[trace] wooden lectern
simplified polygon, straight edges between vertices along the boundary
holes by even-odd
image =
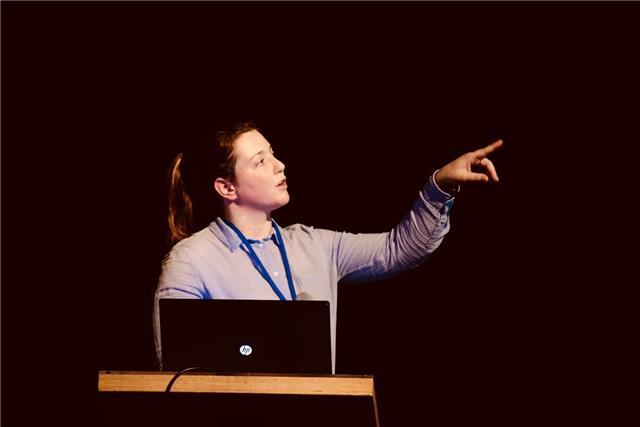
[[[204,425],[211,426],[355,426],[379,427],[373,376],[322,375],[240,374],[185,373],[176,380],[170,392],[164,392],[175,373],[158,371],[150,372],[100,371],[98,381],[100,426],[179,426],[183,427]]]

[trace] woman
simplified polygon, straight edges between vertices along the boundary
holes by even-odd
[[[486,156],[501,145],[502,140],[462,156],[433,173],[415,201],[409,214],[390,232],[375,234],[355,234],[325,230],[299,224],[281,228],[271,217],[272,212],[289,202],[284,164],[277,159],[269,143],[252,123],[240,123],[230,129],[218,132],[207,150],[193,154],[181,154],[176,157],[171,172],[169,223],[171,243],[176,243],[164,260],[155,299],[154,327],[157,357],[162,364],[158,302],[162,298],[276,299],[290,300],[305,292],[305,298],[330,301],[332,356],[334,373],[338,281],[368,281],[377,280],[418,266],[438,247],[449,228],[449,217],[454,196],[462,182],[499,180],[492,162]],[[472,172],[471,166],[481,166],[488,174]]]

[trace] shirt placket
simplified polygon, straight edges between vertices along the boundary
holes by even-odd
[[[284,296],[289,300],[291,299],[291,293],[289,289],[283,263],[280,254],[279,249],[273,240],[269,240],[251,244],[254,250],[262,262],[269,275]]]

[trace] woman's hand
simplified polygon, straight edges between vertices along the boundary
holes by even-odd
[[[442,168],[437,172],[435,178],[437,185],[447,193],[453,193],[461,183],[474,181],[487,182],[491,180],[497,182],[499,179],[495,168],[493,164],[486,156],[504,144],[502,140],[498,140],[490,145],[472,152],[467,153],[459,157]],[[472,166],[481,165],[488,174],[472,172]]]

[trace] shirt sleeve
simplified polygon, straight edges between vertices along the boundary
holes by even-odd
[[[414,202],[410,211],[390,232],[374,234],[357,234],[332,232],[329,242],[333,261],[336,265],[339,279],[352,282],[361,282],[381,279],[416,267],[423,263],[432,252],[436,250],[449,230],[449,220],[454,198],[437,187],[434,171]]]
[[[159,300],[163,298],[180,298],[201,299],[206,298],[206,292],[203,281],[199,277],[191,263],[186,248],[179,246],[175,246],[163,261],[160,277],[154,300],[154,336],[156,355],[159,369],[162,369],[162,354],[159,305]]]

